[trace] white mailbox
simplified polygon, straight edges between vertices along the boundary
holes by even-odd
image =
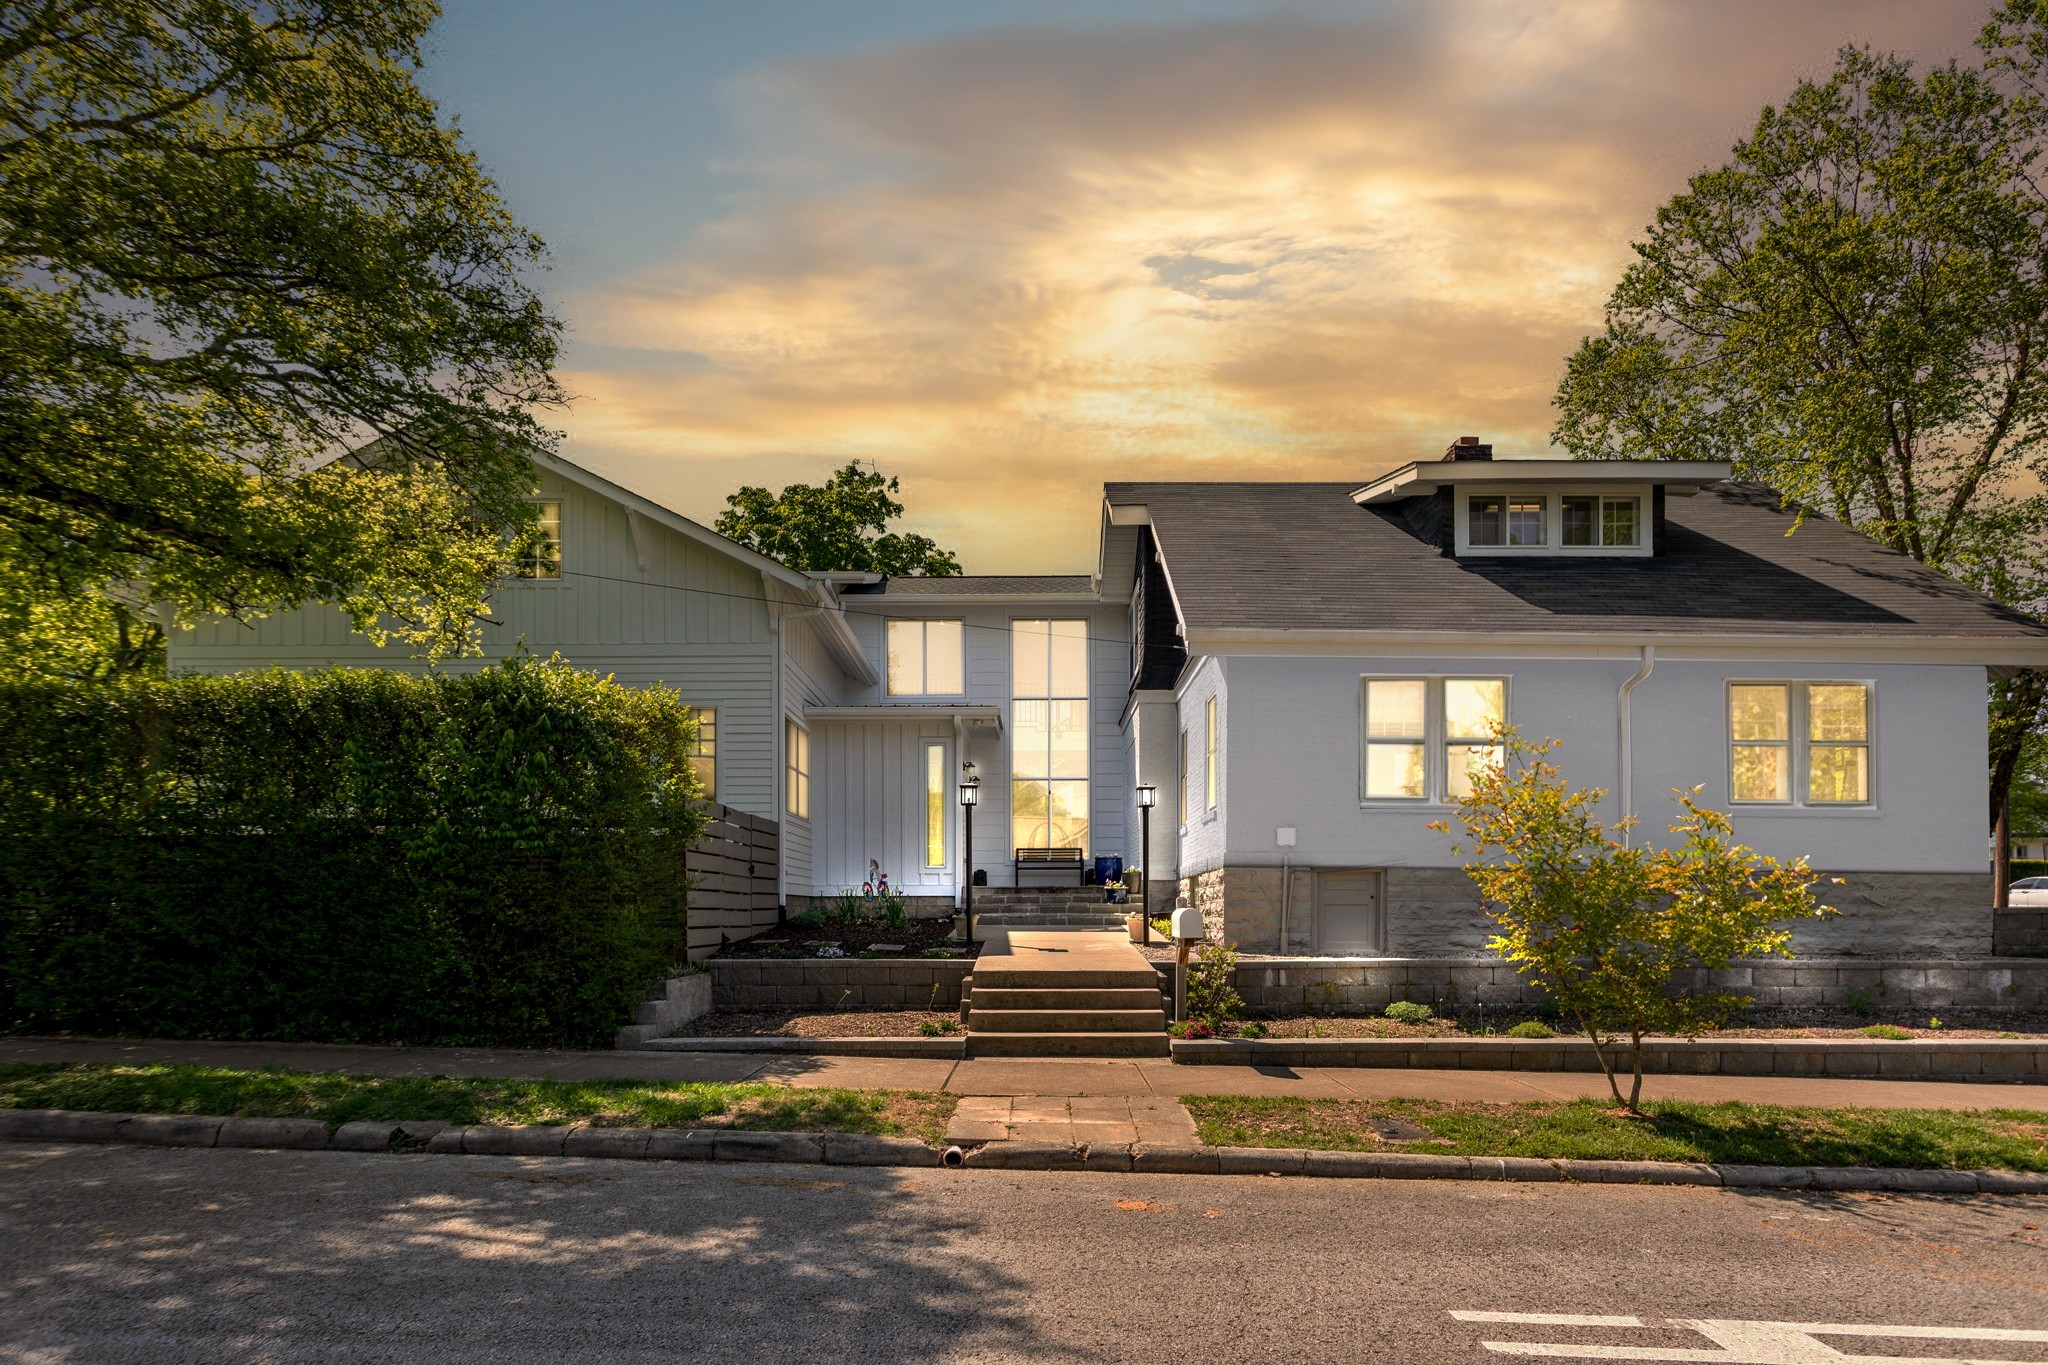
[[[1193,907],[1181,906],[1173,911],[1171,922],[1171,936],[1178,941],[1197,941],[1205,938],[1205,927],[1201,912]]]

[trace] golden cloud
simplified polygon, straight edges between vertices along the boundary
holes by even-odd
[[[1510,453],[1546,448],[1551,391],[1655,206],[1748,129],[1758,109],[1853,39],[1936,58],[1968,49],[1980,9],[1900,4],[1413,4],[1347,22],[1281,18],[1070,30],[1006,30],[761,72],[743,96],[756,132],[759,187],[661,273],[574,298],[568,311],[591,361],[564,376],[578,395],[569,450],[707,520],[741,481],[775,485],[857,457],[903,477],[914,526],[962,548],[970,572],[1072,572],[1091,566],[1100,481],[1127,478],[1361,478],[1475,432]]]

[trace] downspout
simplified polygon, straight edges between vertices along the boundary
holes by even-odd
[[[1621,816],[1625,819],[1633,815],[1631,693],[1641,683],[1650,677],[1655,665],[1655,645],[1646,644],[1641,647],[1641,663],[1637,671],[1621,685],[1618,700],[1619,741],[1619,776],[1618,789]],[[1623,847],[1630,846],[1633,830],[1624,828],[1622,832]]]

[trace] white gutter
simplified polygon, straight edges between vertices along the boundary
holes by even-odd
[[[1650,676],[1655,666],[1655,645],[1645,644],[1641,647],[1641,664],[1637,671],[1622,684],[1618,698],[1619,750],[1619,777],[1618,790],[1621,814],[1624,819],[1633,815],[1631,696],[1633,690]],[[1623,847],[1631,843],[1632,830],[1624,828],[1622,832]]]

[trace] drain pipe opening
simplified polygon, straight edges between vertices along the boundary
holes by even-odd
[[[948,1168],[961,1168],[964,1164],[964,1152],[959,1145],[948,1146],[942,1157],[943,1165]]]

